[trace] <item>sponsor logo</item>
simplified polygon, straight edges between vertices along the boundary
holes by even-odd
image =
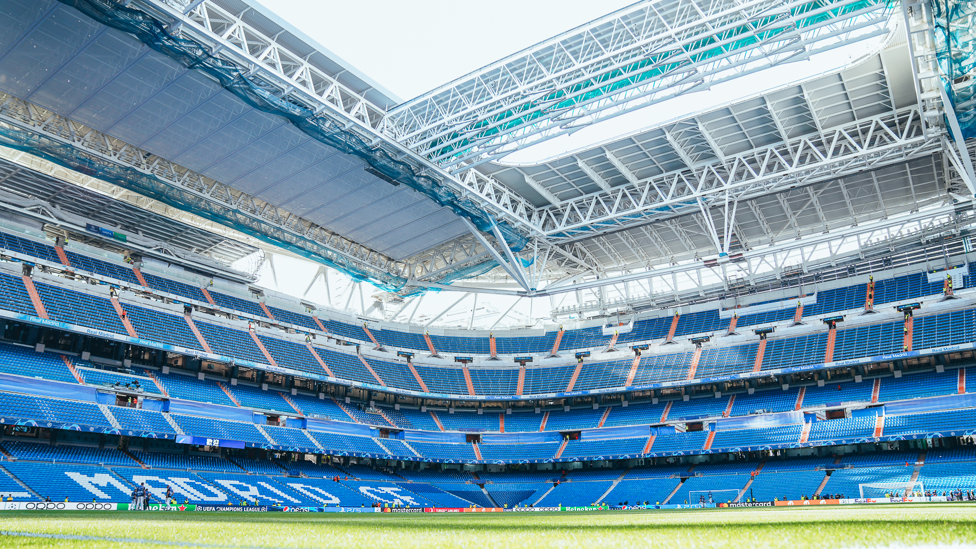
[[[517,507],[519,508],[507,509],[505,511],[520,512],[553,512],[560,511],[560,507]]]
[[[241,506],[219,505],[197,505],[195,509],[197,511],[214,512],[266,512],[269,510],[268,506]]]
[[[23,510],[64,510],[95,511],[116,510],[118,505],[114,503],[84,502],[25,502],[21,503],[9,503],[5,508],[8,510],[22,509]]]
[[[740,503],[727,503],[719,504],[719,507],[735,508],[744,507],[773,507],[773,502],[742,502]]]
[[[425,512],[425,509],[421,508],[383,508],[381,512],[392,513],[421,513]]]

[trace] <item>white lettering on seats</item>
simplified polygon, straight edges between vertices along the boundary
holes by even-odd
[[[266,500],[275,500],[276,498],[266,495],[260,493],[258,487],[240,481],[220,479],[215,479],[216,482],[236,494],[249,500],[252,500],[256,498]],[[277,490],[263,482],[259,482],[263,487],[294,503],[301,503],[301,501],[285,494]]]
[[[288,486],[297,492],[310,498],[313,500],[325,505],[332,504],[339,504],[340,502],[339,498],[328,492],[320,488],[303,484],[295,483],[288,483],[287,486]]]
[[[127,497],[131,494],[131,489],[127,487],[115,477],[106,473],[97,473],[89,477],[90,476],[75,472],[64,472],[67,476],[76,482],[83,488],[99,498],[110,499],[113,497],[98,489],[98,487],[107,488],[111,486],[117,489]]]
[[[223,502],[227,500],[227,495],[210,485],[201,481],[184,478],[176,478],[172,477],[167,479],[190,498],[200,501],[211,502]],[[200,491],[192,487],[194,485],[212,495],[205,495]]]
[[[412,497],[399,493],[401,489],[397,487],[376,487],[360,486],[359,491],[365,495],[383,502],[404,505],[408,505],[415,506],[419,505]],[[384,496],[391,496],[395,499],[389,500]],[[373,492],[378,492],[381,496]]]

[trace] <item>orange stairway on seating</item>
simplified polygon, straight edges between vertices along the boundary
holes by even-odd
[[[322,330],[320,331],[326,332],[327,334],[328,331],[318,317],[313,315],[312,317],[317,326]]]
[[[22,278],[32,303],[39,318],[45,319],[49,319],[49,317],[42,301],[31,278],[25,275]]]
[[[376,347],[377,349],[381,347],[381,346],[375,338],[365,323],[364,323],[362,327],[363,331]]]
[[[483,460],[478,444],[474,442],[472,442],[472,444],[473,450],[477,460],[481,461],[482,460]]]
[[[656,436],[652,434],[653,435],[650,435],[642,451],[642,454],[649,454],[654,443]]]
[[[151,288],[147,281],[145,279],[140,269],[133,268],[133,273],[136,278],[142,286],[147,288]]]
[[[564,451],[568,443],[568,439],[564,438],[559,448],[554,456],[554,459],[559,459]]]
[[[695,377],[702,352],[702,348],[700,345],[696,345],[696,347],[693,356],[686,379],[691,380],[695,379]]]
[[[702,450],[710,450],[715,437],[716,431],[712,430],[708,434]]]
[[[367,361],[363,355],[357,354],[360,360],[365,367],[371,374],[381,386],[386,387],[385,383],[375,371],[372,367]]]
[[[497,358],[497,354],[496,341],[494,335],[489,335],[490,357],[493,358]]]
[[[195,335],[197,339],[204,351],[208,353],[213,353],[208,343],[204,338],[202,334],[197,327],[195,323],[189,314],[184,314],[184,317],[187,323],[191,330]]]
[[[283,398],[299,415],[303,416],[305,415],[302,411],[289,395],[283,392],[279,392]]]
[[[505,431],[505,413],[503,412],[499,414],[499,432],[504,433]]]
[[[966,368],[959,368],[958,373],[957,388],[958,394],[965,394],[967,388],[966,385]]]
[[[110,300],[120,320],[124,326],[129,336],[135,338],[139,337],[137,333],[132,325],[128,316],[122,307],[117,297],[112,297]]]
[[[801,387],[798,392],[798,393],[794,409],[796,411],[801,409],[803,405],[803,401],[805,396],[806,387]]]
[[[418,384],[421,388],[423,392],[429,392],[427,385],[421,377],[419,373],[416,369],[412,362],[408,362],[408,367]]]
[[[875,283],[872,276],[869,281],[867,285],[866,292],[866,296],[864,308],[865,311],[872,311],[873,309],[875,293]]]
[[[463,374],[467,388],[468,394],[474,396],[472,395],[476,395],[469,369],[468,369],[467,365],[463,365],[462,370]]]
[[[62,359],[78,383],[84,385],[84,381],[80,374],[75,367],[72,361],[68,357],[64,355],[60,355]]]
[[[626,388],[632,385],[636,375],[641,358],[640,354],[635,356],[631,366],[625,385]]]
[[[216,308],[218,307],[210,293],[207,288],[201,288],[201,291],[206,299],[210,304],[211,305]]]
[[[837,330],[835,326],[832,325],[828,331],[828,335],[824,360],[825,363],[829,363],[833,361]]]
[[[611,407],[606,407],[604,412],[598,424],[598,428],[602,428],[604,425],[610,413],[611,409]]]
[[[427,346],[432,356],[439,356],[428,333],[425,332],[424,337]]]
[[[524,366],[520,366],[518,376],[516,395],[520,396],[523,394],[525,377],[526,373],[526,369]]]
[[[608,350],[615,349],[615,345],[617,341],[619,334],[619,332],[615,330],[613,335],[609,343],[607,348]]]
[[[886,416],[882,415],[878,415],[876,418],[876,424],[874,430],[873,437],[878,438],[882,436],[884,427],[885,419]]]
[[[723,413],[723,417],[730,417],[732,409],[733,408],[736,396],[735,394],[732,394],[729,399],[728,403],[724,412]]]
[[[306,343],[306,347],[318,363],[328,375],[332,377],[336,377],[329,367],[324,361],[314,348],[310,343]]]
[[[731,319],[730,324],[727,331],[727,334],[731,334],[734,333],[737,325],[738,317],[735,313]]]
[[[444,433],[445,429],[439,418],[434,411],[430,410],[429,413],[440,430]]]
[[[802,319],[803,310],[804,308],[802,303],[798,302],[796,310],[794,315],[793,322],[795,324],[801,323]]]
[[[904,343],[904,351],[911,351],[913,343],[913,316],[908,316],[905,322]]]
[[[759,343],[758,347],[755,361],[753,369],[753,372],[757,372],[761,371],[764,354],[767,342],[766,338],[762,338]]]
[[[875,378],[873,382],[872,397],[871,404],[878,403],[879,399],[880,387],[880,378]]]
[[[270,354],[262,342],[257,335],[253,330],[248,330],[251,337],[255,344],[259,349],[268,361],[271,366],[277,367],[277,364],[275,360]]]
[[[659,421],[661,423],[665,423],[670,412],[673,402],[674,401],[668,401],[662,413],[662,415]]]
[[[276,321],[276,319],[272,313],[264,302],[258,302],[259,305],[265,314],[268,318],[274,321]]]
[[[812,422],[804,422],[800,437],[798,442],[802,444],[808,442],[810,432],[812,426]]]
[[[72,268],[72,266],[62,246],[55,246],[56,253],[60,261],[65,267]]]
[[[672,342],[679,322],[680,315],[676,312],[671,323],[667,337],[665,342]]]
[[[238,407],[241,407],[241,405],[237,398],[223,382],[217,382],[218,385],[235,405]]]
[[[564,332],[561,326],[557,333],[556,337],[550,356],[556,356],[558,352]]]
[[[543,432],[545,429],[548,419],[549,415],[549,411],[545,411],[541,421],[539,432]]]
[[[571,392],[573,389],[583,366],[583,362],[579,361],[569,382],[566,389],[566,392]]]

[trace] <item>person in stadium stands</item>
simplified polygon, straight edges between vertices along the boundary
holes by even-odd
[[[170,485],[167,485],[166,494],[166,504],[170,506],[173,502],[173,491]]]
[[[138,489],[137,487],[132,490],[130,495],[131,501],[130,505],[129,510],[137,510],[137,506],[138,498],[137,493]]]

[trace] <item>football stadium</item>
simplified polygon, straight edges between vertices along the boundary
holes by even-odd
[[[330,3],[258,0],[0,0],[0,546],[429,548],[434,547],[902,547],[976,544],[976,173],[976,0],[655,0],[564,3],[526,2],[525,12],[478,16],[466,44],[441,44],[471,57],[467,67],[416,54],[438,36],[397,37],[323,16]],[[427,19],[435,3],[363,2],[378,22],[385,7]],[[406,57],[417,78],[395,77],[360,56],[353,62],[330,50],[374,53],[392,70]],[[483,5],[459,2],[435,26]],[[510,33],[489,28],[524,16],[530,23]]]

